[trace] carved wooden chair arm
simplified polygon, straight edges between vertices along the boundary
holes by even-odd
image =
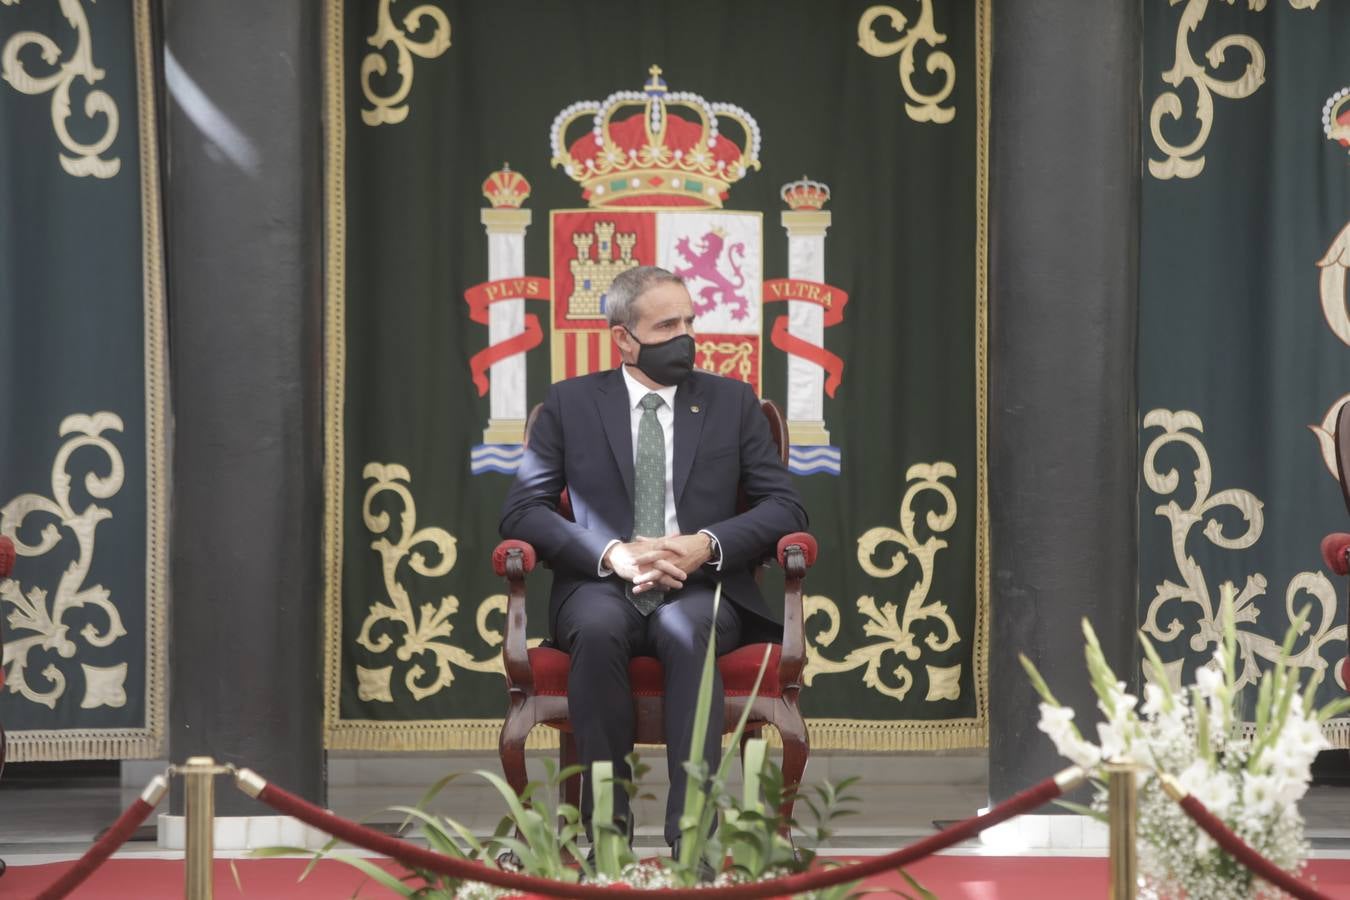
[[[799,689],[805,662],[802,584],[808,569],[815,563],[818,552],[817,542],[809,533],[797,532],[783,537],[778,544],[777,558],[785,573],[784,628],[779,670],[779,684],[785,692]]]
[[[508,588],[506,618],[503,646],[503,658],[508,687],[512,690],[533,688],[533,675],[528,656],[527,639],[527,618],[525,576],[536,567],[537,553],[529,543],[516,540],[502,541],[494,550],[492,558],[495,573],[506,579]]]

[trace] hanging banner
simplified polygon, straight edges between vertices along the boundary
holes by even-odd
[[[14,540],[19,555],[11,578],[0,582],[0,637],[3,641],[4,690],[0,694],[0,721],[7,733],[9,761],[151,757],[163,753],[165,698],[167,393],[154,74],[149,0],[120,3],[23,1],[0,4],[0,372],[0,532]]]
[[[1233,5],[1189,2],[1144,4],[1143,177],[1139,332],[1141,628],[1159,650],[1173,683],[1192,683],[1194,668],[1209,661],[1221,637],[1221,586],[1235,586],[1239,685],[1252,686],[1280,655],[1282,636],[1299,610],[1309,614],[1289,660],[1303,679],[1321,675],[1318,704],[1345,693],[1338,666],[1346,653],[1345,582],[1324,568],[1318,548],[1325,533],[1350,530],[1336,475],[1332,435],[1337,409],[1350,395],[1350,331],[1344,293],[1350,214],[1350,74],[1338,38],[1350,32],[1350,9],[1343,4],[1289,0]],[[1339,747],[1350,747],[1350,719],[1329,723],[1328,735]]]
[[[501,504],[522,455],[525,422],[551,382],[617,366],[604,308],[609,282],[624,269],[653,263],[683,276],[695,304],[698,366],[748,383],[784,408],[790,432],[789,462],[823,552],[807,583],[808,686],[802,700],[816,747],[886,750],[979,746],[986,741],[987,526],[984,422],[989,3],[887,5],[780,2],[615,5],[331,0],[328,8],[329,256],[326,728],[333,749],[495,748],[506,700],[500,648],[505,595],[489,564]],[[531,638],[545,638],[548,574],[542,570],[530,586]],[[764,581],[771,604],[781,604],[781,573]]]

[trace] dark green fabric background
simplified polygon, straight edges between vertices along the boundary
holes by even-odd
[[[1196,178],[1159,180],[1145,168],[1143,179],[1139,368],[1142,455],[1161,428],[1143,428],[1142,416],[1155,409],[1190,410],[1203,420],[1202,440],[1213,466],[1213,494],[1229,488],[1248,490],[1264,503],[1264,529],[1254,546],[1233,551],[1216,547],[1194,527],[1185,546],[1201,569],[1216,607],[1224,580],[1243,585],[1250,574],[1264,575],[1267,591],[1253,602],[1257,618],[1240,628],[1280,640],[1287,625],[1285,591],[1298,572],[1326,573],[1335,596],[1345,597],[1344,580],[1324,571],[1317,546],[1325,533],[1348,529],[1346,512],[1335,478],[1325,467],[1311,425],[1319,425],[1331,404],[1350,390],[1350,349],[1326,326],[1319,299],[1319,261],[1350,217],[1350,155],[1322,134],[1321,110],[1328,97],[1350,82],[1344,39],[1350,32],[1350,7],[1325,1],[1313,10],[1295,10],[1284,0],[1273,0],[1263,12],[1213,2],[1189,43],[1198,62],[1213,42],[1233,33],[1253,36],[1266,53],[1265,83],[1245,100],[1215,99],[1213,131],[1203,149],[1205,170]],[[1184,507],[1193,503],[1195,454],[1173,443],[1159,458],[1158,470],[1178,469],[1181,486],[1162,497],[1140,481],[1140,623],[1162,581],[1183,583],[1172,555],[1170,526],[1154,509],[1174,499]],[[1144,75],[1142,139],[1145,160],[1164,158],[1150,136],[1148,111],[1165,86],[1159,75],[1173,65],[1181,8],[1152,0],[1144,4]],[[1173,600],[1164,605],[1161,625],[1177,617],[1184,629],[1175,641],[1157,643],[1164,660],[1184,659],[1188,681],[1195,664],[1207,660],[1215,645],[1199,633],[1199,607]],[[1177,146],[1196,135],[1196,87],[1188,82],[1178,90],[1185,112],[1181,123],[1165,120],[1165,135]],[[1345,655],[1343,598],[1329,627],[1338,629],[1320,652],[1333,666]],[[1232,538],[1247,528],[1236,510],[1225,506],[1212,515]],[[1235,79],[1249,57],[1234,49],[1214,75]],[[1310,635],[1325,625],[1320,610],[1312,615]],[[1320,694],[1324,700],[1343,692],[1332,682]],[[1294,605],[1317,604],[1303,592]]]
[[[0,696],[0,718],[10,735],[12,758],[43,754],[67,755],[45,738],[41,752],[24,748],[32,732],[73,729],[146,728],[146,371],[138,99],[132,3],[85,4],[95,65],[107,74],[96,86],[112,95],[120,118],[116,140],[103,157],[120,159],[121,169],[113,178],[75,177],[62,170],[57,154],[64,151],[52,126],[52,93],[29,96],[0,81],[0,461],[0,505],[25,492],[52,498],[52,466],[63,439],[57,431],[66,416],[110,411],[121,417],[125,430],[105,432],[120,453],[126,476],[120,492],[108,499],[91,498],[85,487],[85,473],[109,474],[107,456],[95,449],[78,450],[68,463],[74,512],[96,502],[112,514],[97,527],[92,566],[83,588],[105,587],[120,613],[127,633],[104,648],[92,646],[79,632],[88,624],[101,633],[109,626],[101,609],[75,606],[62,620],[77,651],[71,659],[39,645],[27,655],[28,682],[43,690],[51,686],[41,671],[51,664],[64,675],[68,684],[53,710],[6,690]],[[61,574],[79,552],[74,536],[49,516],[35,512],[24,521],[20,536],[32,545],[49,525],[61,529],[61,543],[42,557],[19,559],[14,573],[24,591],[45,589],[50,613]],[[54,2],[0,7],[0,47],[19,31],[32,30],[54,39],[68,61],[77,36]],[[82,709],[83,677],[80,665],[109,666],[127,662],[126,706]],[[91,143],[105,133],[105,120],[83,116],[88,87],[81,78],[72,89],[69,127],[75,139]],[[1,603],[7,647],[34,632],[13,628],[14,608]],[[31,46],[20,57],[30,73],[43,76],[51,69]]]
[[[469,453],[488,419],[488,397],[478,398],[469,377],[469,358],[487,345],[487,328],[469,321],[463,291],[488,278],[480,183],[505,160],[532,182],[525,273],[548,278],[548,210],[584,208],[580,185],[550,166],[549,127],[557,112],[572,103],[641,88],[651,64],[660,64],[669,88],[739,105],[757,119],[763,134],[762,167],[731,187],[725,209],[763,211],[764,277],[787,277],[786,236],[779,222],[781,185],[806,174],[832,188],[825,280],[850,293],[844,322],[826,330],[825,346],[845,359],[844,384],[824,408],[832,443],[843,451],[843,475],[797,478],[823,551],[807,590],[833,599],[844,618],[840,638],[824,652],[836,660],[865,640],[855,601],[865,594],[902,606],[920,571],[913,560],[897,578],[874,580],[857,564],[857,538],[875,525],[897,528],[908,466],[945,460],[956,466],[957,524],[945,534],[928,600],[944,599],[962,638],[945,654],[922,647],[929,623],[916,624],[915,685],[902,703],[863,686],[861,669],[818,677],[803,697],[808,716],[890,722],[975,717],[976,524],[976,17],[973,3],[937,4],[933,21],[956,65],[955,120],[942,126],[908,119],[896,57],[874,58],[858,49],[858,22],[867,2],[438,3],[452,23],[451,48],[434,60],[415,59],[408,120],[396,125],[365,126],[359,69],[375,27],[377,2],[345,3],[345,109],[346,343],[340,720],[489,719],[502,715],[506,700],[500,676],[457,670],[453,686],[417,703],[401,685],[409,662],[364,650],[354,641],[370,602],[387,601],[379,564],[361,515],[367,462],[399,463],[410,471],[419,527],[442,526],[457,538],[458,563],[445,577],[430,579],[398,571],[415,604],[453,594],[460,600],[452,640],[480,659],[498,652],[479,641],[472,617],[482,599],[503,590],[488,564],[507,475],[469,475]],[[772,321],[786,312],[781,303],[764,310],[764,391],[781,401],[785,393],[785,355],[767,341]],[[354,666],[394,666],[394,704],[359,701]],[[529,354],[529,403],[541,401],[549,379],[548,305],[526,301],[547,329],[544,344]],[[924,664],[947,666],[963,664],[960,700],[927,702]],[[531,582],[531,632],[542,638],[548,575]],[[923,70],[927,48],[920,45],[915,82],[930,91],[941,83]],[[781,607],[781,576],[769,575],[765,593]],[[919,539],[935,494],[917,502]],[[904,661],[891,653],[882,662],[882,679]],[[898,547],[883,546],[876,559],[883,564]],[[393,77],[375,85],[388,94],[397,82]],[[807,622],[808,636],[824,625],[820,618]],[[412,7],[395,3],[396,21]],[[397,644],[403,629],[385,630]]]

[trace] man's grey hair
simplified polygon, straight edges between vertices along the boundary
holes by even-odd
[[[623,326],[631,330],[636,324],[638,316],[634,307],[635,301],[648,291],[661,284],[670,283],[684,285],[684,279],[668,270],[655,266],[638,266],[621,272],[613,279],[605,295],[605,307],[609,324]]]

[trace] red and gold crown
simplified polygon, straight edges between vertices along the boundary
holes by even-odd
[[[483,195],[491,204],[493,208],[519,208],[531,193],[531,187],[527,179],[521,174],[510,169],[509,163],[504,163],[502,169],[491,173],[483,183],[482,188]]]
[[[801,179],[785,184],[781,190],[781,197],[791,210],[820,210],[830,198],[830,190],[828,186],[822,183],[810,180],[804,175]]]
[[[711,103],[691,92],[669,92],[658,66],[653,65],[643,91],[618,91],[600,102],[576,102],[560,112],[551,126],[552,162],[584,187],[583,195],[593,208],[644,205],[720,208],[730,186],[759,166],[760,130],[755,120],[743,109],[727,103]],[[588,118],[592,128],[582,136],[568,136],[576,122]],[[742,133],[739,141],[721,133],[724,123],[733,122]]]
[[[1350,147],[1350,109],[1346,109],[1350,102],[1350,88],[1342,88],[1332,95],[1325,103],[1322,113],[1322,121],[1324,129],[1324,133],[1329,140],[1338,141],[1343,147]]]

